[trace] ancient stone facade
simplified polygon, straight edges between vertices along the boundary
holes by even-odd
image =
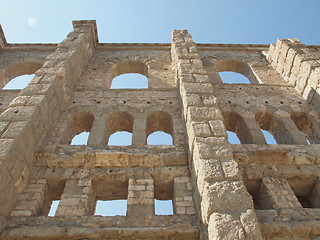
[[[99,43],[95,21],[73,21],[74,30],[60,44],[8,44],[0,30],[0,78],[2,87],[10,80],[19,75],[35,73],[33,80],[21,91],[0,90],[0,239],[320,239],[320,184],[319,180],[320,142],[320,84],[320,46],[307,46],[295,39],[278,40],[276,44],[264,45],[196,44],[186,30],[173,30],[171,44],[111,44]],[[112,80],[123,73],[139,73],[148,77],[148,89],[110,89]],[[97,200],[111,200],[127,199],[127,216],[95,216],[94,211]],[[132,146],[108,146],[108,137],[118,131],[132,132]],[[146,138],[155,131],[164,131],[173,137],[173,145],[146,145]],[[234,71],[247,77],[252,84],[223,84],[218,72]],[[154,199],[173,200],[173,215],[154,215]],[[88,145],[70,145],[71,138],[84,131],[90,132]],[[278,145],[268,145],[260,129],[273,133]],[[235,132],[242,144],[228,143],[227,131]],[[47,216],[52,200],[60,200],[55,216]]]

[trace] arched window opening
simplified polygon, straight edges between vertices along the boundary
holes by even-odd
[[[258,83],[258,81],[251,68],[248,64],[242,61],[227,59],[229,60],[221,60],[216,63],[216,71],[220,73],[219,74],[223,83],[235,84],[243,84]]]
[[[269,144],[277,144],[277,143],[273,135],[267,131],[262,129],[261,130],[261,131],[263,134],[268,145]]]
[[[94,118],[93,114],[89,112],[80,112],[73,114],[67,121],[67,126],[62,139],[62,143],[66,144],[77,145],[86,145],[88,140],[89,134],[91,130],[93,124]]]
[[[137,89],[144,88],[148,88],[148,68],[146,64],[140,62],[128,61],[126,62],[122,62],[114,64],[111,69],[109,76],[108,87],[109,85],[111,89],[123,89],[128,88],[130,89],[135,88],[133,89],[139,88]]]
[[[253,143],[253,138],[245,122],[241,116],[237,113],[233,112],[223,112],[223,119],[228,135],[228,139],[231,144],[248,144]]]
[[[108,117],[106,125],[106,136],[108,144],[109,145],[127,146],[132,144],[132,138],[133,124],[134,120],[132,116],[128,113],[120,111],[121,112],[117,112],[113,113]]]
[[[9,81],[2,89],[5,90],[20,90],[24,89],[33,78],[34,78],[35,74],[30,74],[32,75],[25,75],[19,76]]]
[[[173,145],[172,137],[171,135],[166,133],[162,131],[156,131],[148,136],[147,141],[147,145]]]
[[[82,133],[75,135],[71,141],[71,145],[87,145],[90,132],[82,132]]]
[[[319,132],[320,128],[318,124],[314,124],[314,119],[310,116],[305,113],[301,112],[293,112],[295,113],[291,114],[291,119],[292,119],[299,130],[306,139],[308,144],[320,143],[320,137]]]
[[[133,73],[130,73],[126,74],[122,74],[119,76],[115,77],[112,81],[112,83],[110,89],[147,89],[148,87],[148,78],[141,74]]]
[[[232,144],[241,144],[241,143],[236,133],[229,131],[227,131],[228,139],[228,141]]]
[[[220,77],[223,83],[234,84],[250,84],[250,83],[249,79],[242,75],[238,73],[232,72],[219,72]]]
[[[108,141],[108,145],[119,146],[127,146],[132,145],[132,133],[124,131],[119,131],[115,133],[114,133],[110,136]]]
[[[151,140],[151,145],[162,145],[160,141],[162,139],[156,138],[161,134],[157,132],[162,132],[167,134],[172,137],[171,138],[171,142],[168,136],[161,133],[163,137],[168,138],[171,144],[165,144],[168,145],[172,145],[173,143],[173,122],[171,117],[169,113],[161,111],[160,111],[149,114],[147,118],[146,135],[147,139],[147,143],[148,145]],[[159,140],[159,144],[152,144],[154,138],[157,142],[157,140]],[[155,136],[151,136],[151,139],[149,139],[149,136],[155,132]]]
[[[291,132],[287,128],[285,124],[285,120],[282,121],[280,117],[275,117],[274,114],[269,113],[265,111],[261,111],[257,113],[256,113],[255,117],[258,124],[261,129],[267,131],[267,132],[262,131],[268,144],[295,144],[295,140]],[[269,136],[270,133],[273,137]]]
[[[94,215],[107,216],[125,216],[127,211],[127,200],[123,199],[119,199],[121,200],[98,200],[96,203],[95,211]]]

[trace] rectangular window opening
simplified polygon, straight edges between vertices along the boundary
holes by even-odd
[[[261,180],[244,180],[244,184],[249,194],[251,195],[254,206],[254,209],[259,210],[264,209],[261,205],[259,201],[259,194],[260,190]]]
[[[50,209],[48,215],[49,216],[55,216],[55,214],[57,210],[58,206],[60,202],[60,200],[53,200],[51,204]]]
[[[154,199],[155,213],[155,215],[173,215],[173,202],[170,198],[170,200],[162,200]]]
[[[303,208],[319,208],[320,206],[320,201],[318,200],[320,196],[320,186],[318,178],[295,178],[291,179],[287,179],[288,182],[297,199]]]
[[[128,183],[128,180],[124,181],[116,181],[101,180],[93,182],[93,189],[94,193],[95,205],[93,214],[97,216],[126,216],[127,210]]]
[[[118,200],[98,200],[96,203],[95,211],[94,215],[107,216],[118,216],[116,215],[122,216],[126,216],[127,208],[127,199],[122,199]]]
[[[168,182],[164,183],[159,183],[155,180],[154,193],[154,199],[155,215],[172,215],[174,214],[173,207],[173,181]]]
[[[45,216],[55,216],[55,214],[61,199],[61,196],[64,190],[66,180],[64,179],[51,179],[53,180],[48,180],[48,187],[46,196],[46,200],[42,211],[42,215]]]

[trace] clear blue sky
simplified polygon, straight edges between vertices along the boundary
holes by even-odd
[[[168,0],[157,1],[147,0],[88,1],[80,0],[58,0],[54,1],[36,0],[21,1],[15,0],[0,0],[0,22],[5,32],[8,42],[61,42],[72,29],[71,20],[88,19],[93,19],[97,20],[99,38],[101,42],[171,42],[171,33],[173,29],[188,29],[197,43],[240,43],[267,44],[276,42],[276,39],[296,37],[306,44],[320,45],[320,33],[319,29],[320,15],[320,0],[276,0],[262,1],[252,0],[248,1],[232,0],[219,1],[211,0],[206,1]]]

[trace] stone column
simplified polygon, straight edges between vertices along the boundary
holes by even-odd
[[[285,81],[289,82],[302,97],[309,103],[313,105],[315,109],[319,112],[320,110],[320,88],[319,84],[320,74],[320,59],[319,55],[313,52],[297,39],[278,39],[277,44],[270,44],[269,50],[267,54],[267,59],[271,64],[272,67],[282,76]]]
[[[154,181],[148,172],[147,174],[137,174],[129,179],[127,209],[127,216],[141,216],[154,215]]]
[[[246,139],[245,143],[248,144],[266,144],[266,141],[264,136],[260,129],[260,128],[255,118],[243,118],[243,120],[249,133]]]
[[[203,67],[201,58],[196,45],[186,30],[176,30],[173,31],[171,51],[172,59],[176,73],[181,98],[183,106],[183,116],[185,119],[190,152],[189,161],[192,166],[192,181],[194,184],[196,205],[201,207],[198,212],[202,226],[205,230],[201,232],[202,238],[217,239],[262,239],[257,218],[253,209],[253,204],[250,196],[246,190],[241,177],[237,163],[233,159],[233,155],[231,147],[227,140],[227,135],[225,127],[223,123],[222,113],[218,107],[210,80]]]
[[[95,21],[76,21],[74,24],[74,29],[63,42],[58,45],[56,51],[48,56],[43,66],[36,72],[36,76],[33,79],[10,104],[8,108],[0,116],[0,169],[4,176],[10,176],[11,181],[0,178],[0,190],[2,194],[1,200],[0,211],[4,217],[8,215],[12,208],[18,195],[24,188],[28,179],[28,173],[33,166],[35,151],[41,151],[52,131],[53,127],[58,120],[68,101],[75,85],[90,59],[93,51],[97,42]]]
[[[144,116],[140,118],[135,118],[133,125],[132,140],[132,145],[145,145],[146,143],[146,117]]]
[[[106,120],[107,122],[106,116],[97,116],[94,121],[93,124],[88,140],[88,145],[94,147],[104,146],[107,145],[106,132]]]
[[[259,197],[258,204],[261,209],[270,209],[291,208],[300,208],[302,207],[288,183],[285,178],[263,178],[261,184],[259,191]]]
[[[189,177],[176,177],[174,178],[173,197],[173,206],[174,214],[181,215],[179,214],[184,214],[191,215],[196,214],[193,197],[192,186],[191,181]]]
[[[58,207],[55,216],[82,216],[89,215],[93,212],[93,208],[94,202],[92,190],[92,182],[90,178],[87,170],[80,170],[78,173],[74,174],[71,178],[66,181],[65,187]]]

